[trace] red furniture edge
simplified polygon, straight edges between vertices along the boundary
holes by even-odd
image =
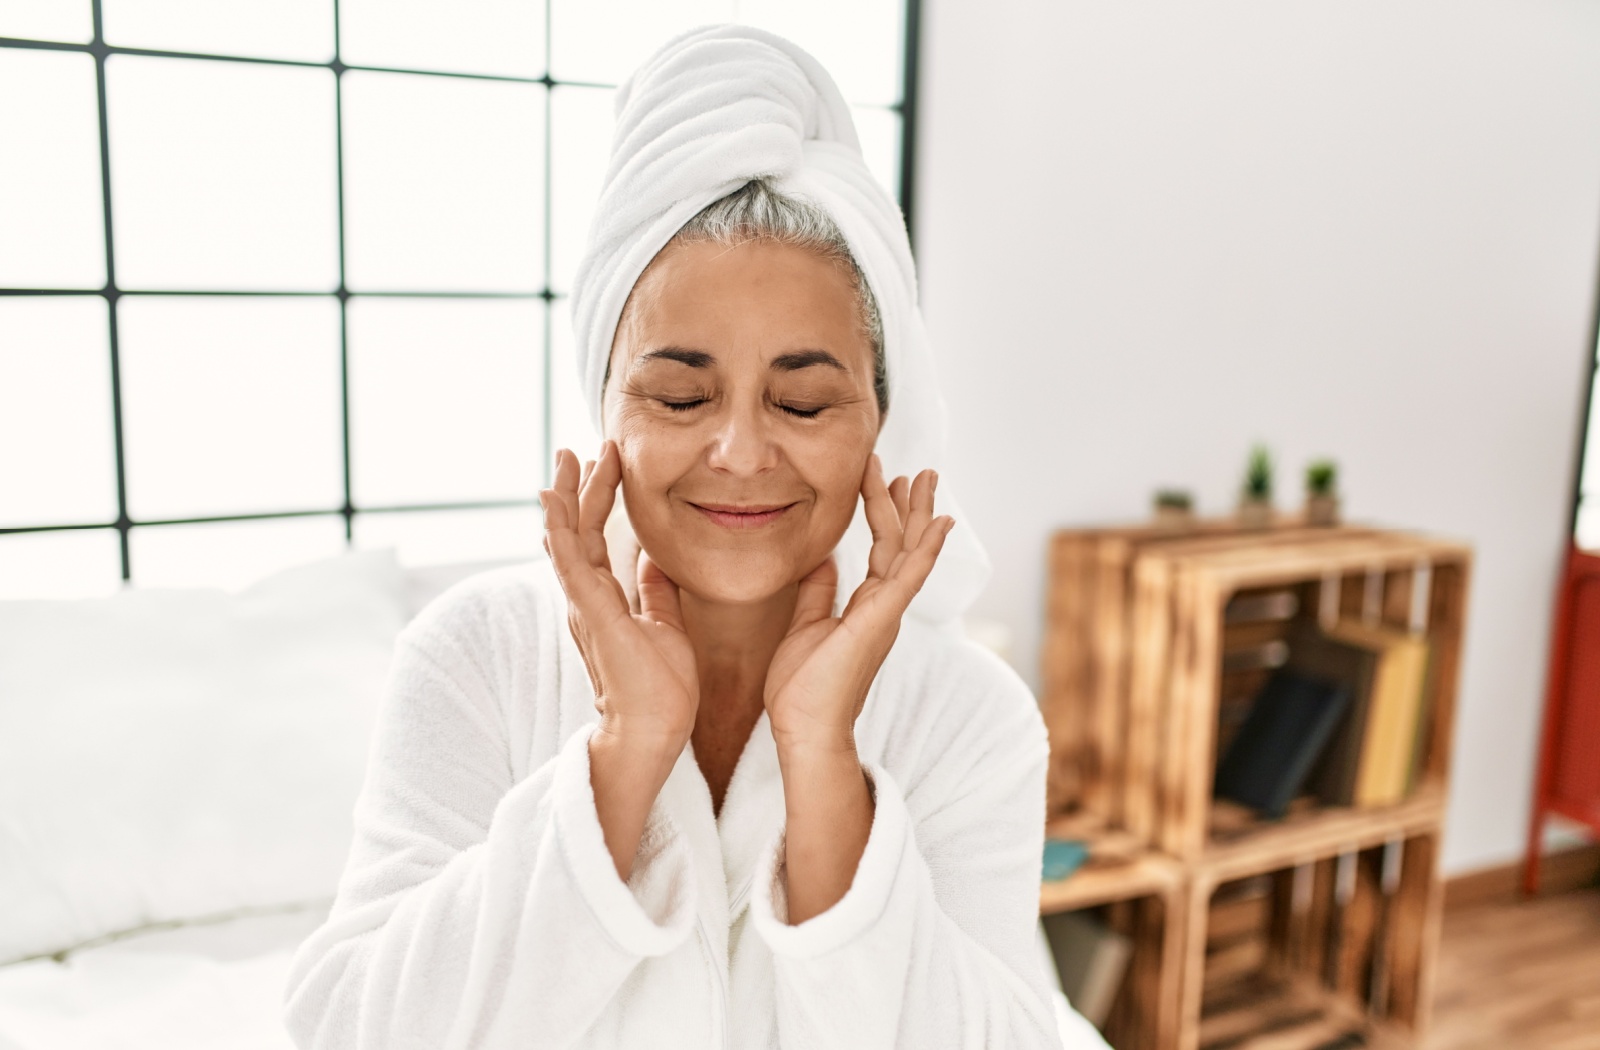
[[[1559,587],[1552,636],[1540,754],[1522,881],[1523,896],[1537,894],[1545,821],[1551,813],[1585,825],[1593,835],[1600,836],[1600,552],[1584,551],[1569,543]]]

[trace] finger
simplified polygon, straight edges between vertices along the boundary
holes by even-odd
[[[605,524],[614,506],[617,487],[621,480],[620,459],[613,442],[608,440],[603,446],[600,459],[594,463],[580,492],[579,531],[582,536],[590,562],[598,568],[610,569],[609,554],[604,533]]]
[[[831,554],[801,580],[795,608],[789,630],[792,632],[807,625],[832,616],[838,578],[837,564]]]
[[[683,624],[678,586],[641,550],[638,561],[638,571],[637,580],[641,614],[649,619],[683,630]]]
[[[541,490],[540,501],[546,512],[546,530],[544,544],[562,588],[570,603],[588,616],[606,609],[602,577],[589,567],[579,534],[566,522],[566,507],[553,489]]]
[[[584,460],[578,486],[579,500],[579,518],[578,527],[581,538],[583,535],[583,527],[584,515],[583,511],[584,499],[584,493],[595,466],[596,460]],[[593,561],[593,549],[586,536],[584,538],[586,555]]]
[[[899,515],[883,477],[881,460],[875,453],[870,460],[863,481],[862,492],[866,519],[873,539],[869,557],[868,574],[880,578],[886,573],[895,556],[902,548],[903,532]]]
[[[577,488],[579,476],[579,467],[576,457],[570,450],[563,448],[557,451],[555,476],[552,486],[555,497],[562,502],[567,512],[565,527],[576,528],[579,518],[579,508],[577,496]]]
[[[643,556],[642,548],[635,542],[630,541],[627,545],[624,555],[624,566],[628,574],[628,578],[633,581],[633,587],[628,593],[630,613],[636,615],[642,612],[638,583],[639,577],[640,560]]]
[[[900,521],[903,525],[909,515],[909,480],[904,476],[898,476],[889,484],[889,490]]]
[[[566,504],[559,496],[554,489],[542,489],[539,493],[540,504],[543,511],[544,522],[547,533],[559,529],[570,529],[572,525],[568,518]]]
[[[909,549],[898,559],[885,585],[885,590],[894,594],[902,611],[921,588],[933,569],[947,537],[955,523],[952,517],[945,515],[935,519],[925,528],[922,541],[915,548]]]
[[[903,519],[905,523],[903,547],[907,551],[916,548],[920,542],[924,531],[933,516],[934,492],[937,482],[937,473],[930,468],[918,473],[911,486],[909,501],[910,507],[909,515]]]

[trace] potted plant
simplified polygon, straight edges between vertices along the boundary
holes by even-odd
[[[1269,450],[1263,444],[1256,444],[1251,451],[1238,509],[1238,518],[1241,525],[1248,528],[1265,528],[1271,524],[1273,515],[1272,491],[1273,483],[1273,466]]]
[[[1172,530],[1185,530],[1193,527],[1193,502],[1191,494],[1187,490],[1171,489],[1160,489],[1154,495],[1154,522],[1157,528]]]
[[[1305,516],[1307,524],[1315,526],[1336,526],[1339,522],[1340,501],[1337,491],[1337,465],[1333,460],[1316,460],[1308,465],[1306,472],[1306,495]]]

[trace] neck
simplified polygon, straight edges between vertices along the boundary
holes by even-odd
[[[686,592],[679,592],[685,630],[694,648],[699,678],[702,710],[720,719],[758,718],[762,707],[765,678],[772,658],[789,627],[798,594],[798,585],[790,585],[767,599],[752,603],[729,603],[703,599]]]

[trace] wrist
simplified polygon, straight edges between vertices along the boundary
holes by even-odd
[[[647,768],[662,768],[668,770],[672,767],[689,739],[690,733],[631,723],[615,718],[602,717],[591,738],[591,749],[599,748]]]
[[[817,734],[800,737],[774,737],[780,766],[785,770],[803,774],[810,771],[827,772],[857,767],[860,763],[853,732],[847,733]]]

